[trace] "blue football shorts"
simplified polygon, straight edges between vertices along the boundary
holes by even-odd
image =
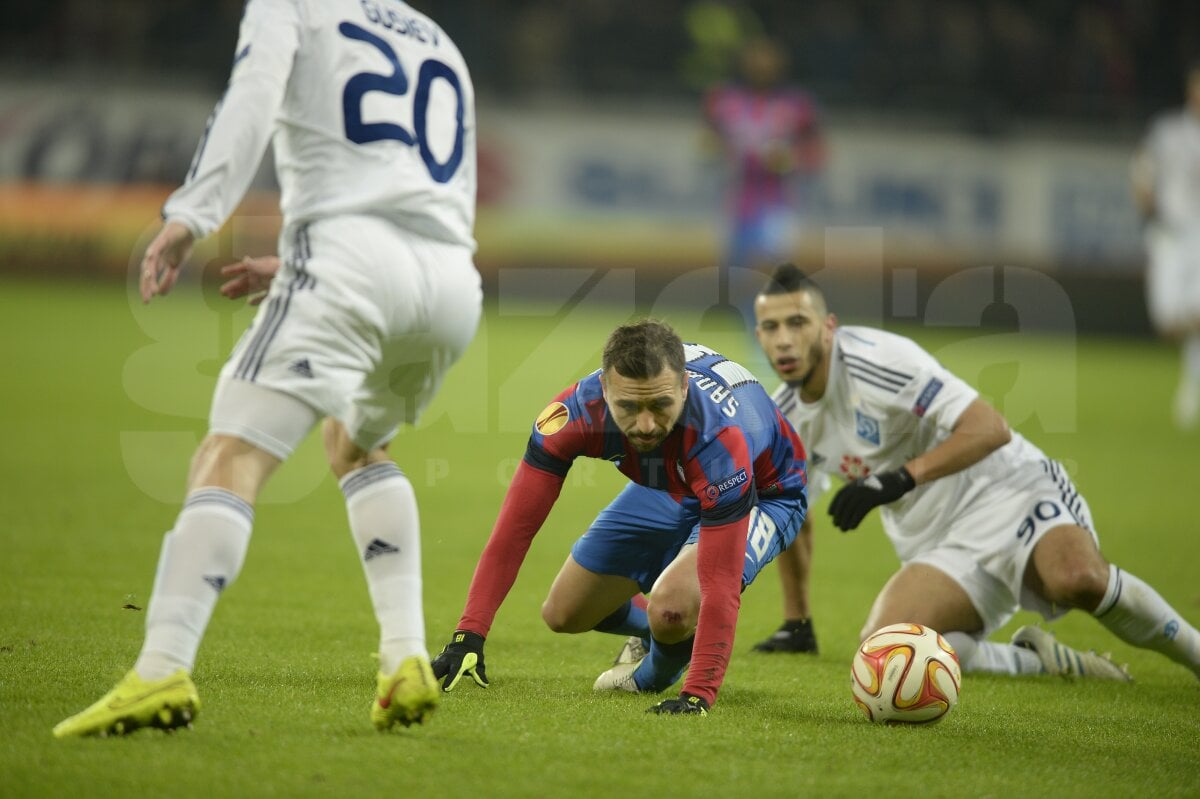
[[[691,498],[678,502],[665,492],[630,483],[618,495],[596,518],[590,527],[572,548],[572,556],[579,565],[598,574],[623,576],[637,581],[643,593],[648,593],[658,577],[679,553],[683,546],[698,541],[700,516],[699,501]],[[753,510],[748,534],[742,581],[743,590],[753,581],[762,568],[793,542],[802,524],[807,510],[803,499],[760,498]]]

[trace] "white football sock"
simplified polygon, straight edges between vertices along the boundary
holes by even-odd
[[[172,531],[165,534],[147,615],[145,641],[134,668],[144,680],[162,679],[181,668],[191,673],[197,650],[220,593],[234,581],[243,564],[251,533],[254,511],[249,503],[225,489],[208,487],[189,493]]]
[[[979,639],[967,633],[959,632],[951,632],[943,635],[958,654],[960,664],[964,672],[1005,674],[1012,675],[1043,674],[1045,670],[1038,655],[1033,651],[1009,644],[1005,644]]]
[[[345,475],[339,483],[345,496],[351,532],[362,560],[369,591],[380,627],[380,672],[390,675],[403,659],[414,654],[427,655],[423,614],[419,516],[414,491],[408,479],[393,462],[371,464]]]
[[[1107,628],[1125,642],[1135,646],[1154,650],[1187,667],[1200,677],[1200,633],[1177,613],[1153,588],[1138,578],[1110,564],[1110,577],[1106,593],[1093,614]]]

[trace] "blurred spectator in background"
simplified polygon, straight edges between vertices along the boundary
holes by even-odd
[[[1186,73],[1186,100],[1184,108],[1163,114],[1155,121],[1133,163],[1132,178],[1135,203],[1147,223],[1145,235],[1148,256],[1147,299],[1151,318],[1160,334],[1182,341],[1182,369],[1173,407],[1175,424],[1183,429],[1194,429],[1200,421],[1200,60],[1194,61]]]
[[[726,208],[729,220],[728,243],[723,266],[745,268],[768,267],[793,256],[793,234],[800,217],[802,195],[800,181],[817,173],[824,161],[824,150],[815,103],[806,92],[786,84],[787,55],[775,40],[760,36],[748,40],[741,52],[739,62],[740,81],[713,87],[704,100],[704,116],[728,167]]]

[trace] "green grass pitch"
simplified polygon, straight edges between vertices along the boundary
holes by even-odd
[[[1072,614],[1052,627],[1067,642],[1113,652],[1138,679],[1132,685],[966,676],[960,705],[943,723],[919,729],[867,724],[849,697],[849,662],[869,603],[897,564],[875,518],[847,536],[832,529],[819,506],[813,598],[820,656],[752,655],[749,647],[779,622],[779,588],[772,568],[744,596],[735,651],[717,709],[706,719],[649,717],[649,696],[595,696],[590,684],[621,647],[615,636],[554,636],[540,621],[539,606],[572,541],[623,482],[607,464],[581,463],[538,539],[487,643],[491,689],[465,685],[448,695],[428,726],[379,736],[369,725],[376,628],[336,485],[325,473],[315,437],[284,467],[263,497],[245,570],[219,604],[194,672],[204,708],[194,729],[169,735],[147,730],[125,739],[55,741],[49,729],[105,692],[136,657],[160,542],[177,512],[189,454],[202,433],[213,377],[249,314],[190,284],[144,309],[120,285],[4,280],[0,285],[5,430],[0,476],[0,797],[307,796],[542,797],[579,796],[848,796],[880,791],[899,796],[1200,796],[1200,681],[1165,658],[1125,646],[1084,615]],[[1107,557],[1156,586],[1194,624],[1200,622],[1195,513],[1198,438],[1175,435],[1167,420],[1177,356],[1166,344],[968,330],[908,329],[949,366],[978,385],[1036,444],[1065,462],[1090,502]],[[414,482],[421,503],[429,648],[439,650],[459,617],[469,579],[534,416],[557,390],[596,366],[603,337],[630,309],[571,309],[504,303],[491,306],[479,336],[419,428],[401,433],[392,451]],[[698,313],[666,314],[683,333],[743,359],[770,384],[769,372],[746,335],[702,330]],[[1035,619],[1023,612],[1001,635]]]

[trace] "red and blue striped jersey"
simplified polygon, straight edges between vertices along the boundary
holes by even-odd
[[[603,397],[599,370],[559,394],[536,420],[523,460],[532,467],[563,477],[576,457],[589,457],[612,461],[622,473],[635,483],[666,492],[677,499],[698,498],[704,524],[724,524],[747,516],[759,496],[803,497],[806,484],[805,451],[797,433],[750,371],[714,351],[695,343],[684,346],[689,387],[680,419],[661,445],[649,453],[638,452],[613,422]]]

